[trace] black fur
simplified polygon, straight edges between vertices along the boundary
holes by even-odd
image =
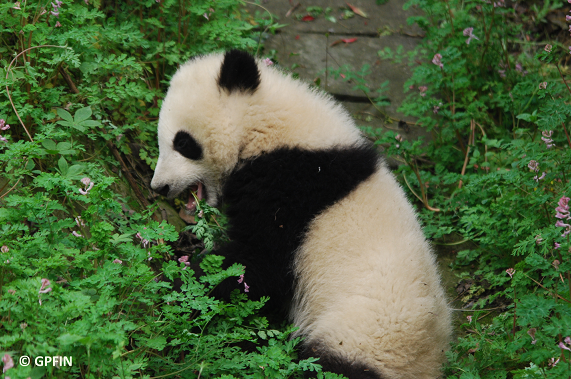
[[[360,362],[352,361],[346,358],[342,358],[339,354],[333,352],[323,344],[314,342],[305,346],[301,354],[300,359],[306,359],[310,357],[320,357],[318,362],[322,367],[323,371],[334,372],[332,373],[341,374],[350,379],[381,379],[384,377],[374,368],[366,365]],[[315,373],[306,372],[306,378],[315,377]]]
[[[202,159],[203,153],[201,145],[188,133],[183,131],[178,131],[173,140],[173,149],[178,152],[185,157],[192,160],[197,160]]]
[[[231,241],[215,253],[225,256],[224,268],[236,262],[246,266],[245,281],[249,286],[251,298],[270,296],[269,308],[277,308],[289,299],[293,289],[293,276],[291,270],[293,255],[303,239],[306,229],[313,218],[328,207],[346,196],[377,170],[378,155],[371,145],[339,148],[319,151],[310,151],[297,148],[285,148],[270,152],[244,162],[228,177],[223,189],[223,199],[228,205],[226,214],[229,218],[228,234]],[[234,288],[243,288],[233,277],[219,285],[215,291],[216,296],[226,298]],[[341,229],[343,220],[339,220]]]
[[[225,89],[230,93],[237,91],[250,92],[254,93],[260,84],[260,74],[254,57],[245,52],[237,50],[232,50],[225,53],[218,80],[219,87]]]

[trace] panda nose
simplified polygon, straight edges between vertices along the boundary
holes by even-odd
[[[166,197],[168,194],[170,189],[168,184],[163,186],[155,191],[161,195]]]

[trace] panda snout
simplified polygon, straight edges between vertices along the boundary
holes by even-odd
[[[170,190],[170,188],[168,184],[157,188],[153,188],[157,193],[165,197],[167,197],[168,194]]]

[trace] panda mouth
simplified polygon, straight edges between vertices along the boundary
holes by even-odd
[[[197,205],[197,201],[203,200],[205,193],[204,186],[200,181],[196,184],[189,186],[190,191],[188,200],[184,208],[187,214],[192,214],[195,212]]]

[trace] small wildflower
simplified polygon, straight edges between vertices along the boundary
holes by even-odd
[[[274,64],[274,62],[269,58],[265,58],[263,62],[264,62],[266,66],[270,66]]]
[[[443,65],[441,61],[442,57],[442,55],[440,54],[435,54],[432,60],[432,63],[440,67],[441,68],[443,68]]]
[[[418,87],[420,94],[420,96],[423,97],[426,95],[426,92],[428,88],[425,86],[420,86]]]
[[[396,140],[400,142],[404,141],[403,140],[403,137],[399,134],[398,133],[395,137]]]
[[[539,89],[546,89],[547,85],[547,82],[543,82],[539,84]]]
[[[528,168],[536,172],[540,171],[539,170],[539,165],[537,161],[533,160],[531,160],[528,165]]]
[[[198,212],[198,217],[201,218],[205,217],[204,216],[204,214],[203,210],[200,210],[199,214]]]
[[[20,326],[20,327],[23,331],[28,325],[28,324],[24,322],[25,323],[21,323]]]
[[[58,20],[55,25],[55,27],[61,27],[62,26]]]
[[[505,78],[506,76],[505,71],[507,70],[498,70],[498,72],[500,75],[500,77]]]
[[[3,369],[3,373],[4,373],[8,370],[14,367],[14,362],[10,355],[7,353],[3,356],[2,361],[4,365]]]
[[[541,176],[539,177],[538,178],[536,174],[536,177],[535,175],[533,179],[537,182],[540,180],[544,179],[544,178],[546,174],[546,172],[543,172]]]
[[[571,219],[570,213],[569,210],[569,205],[568,205],[570,198],[564,196],[559,199],[558,206],[555,210],[556,210],[556,215],[555,217],[559,219]]]
[[[541,243],[543,240],[541,236],[539,235],[537,235],[533,238],[535,238],[536,242],[537,245],[541,244]]]
[[[189,256],[181,256],[178,260],[179,262],[184,264],[186,266],[182,269],[185,270],[186,270],[187,267],[190,266],[190,262],[188,262],[189,258]]]
[[[566,349],[565,350],[571,351],[571,348],[567,347],[563,342],[561,342],[557,345],[562,349]]]
[[[433,113],[436,114],[437,114],[440,108],[440,106],[434,106],[433,109]]]
[[[555,242],[554,245],[554,249],[559,249],[561,246],[559,243]]]
[[[72,231],[72,234],[76,237],[82,237],[82,235],[75,231]]]
[[[41,297],[41,293],[42,294],[48,293],[52,291],[52,288],[48,286],[50,286],[50,282],[48,279],[45,278],[41,279],[41,287],[38,293],[39,293],[39,301],[40,307],[42,304]]]
[[[115,259],[113,262],[113,263],[121,265],[122,263],[122,261],[118,259]]]
[[[536,329],[537,328],[532,328],[528,330],[527,333],[532,339],[531,345],[532,344],[534,344],[538,341],[535,339]]]
[[[547,52],[551,52],[552,50],[552,45],[548,44],[546,46],[545,44],[544,50]]]
[[[247,293],[249,292],[249,287],[244,281],[244,292]]]
[[[241,274],[238,280],[236,281],[241,284],[243,282],[244,278],[244,274]]]
[[[513,276],[515,272],[516,271],[512,268],[508,268],[506,271],[506,273],[511,277],[509,278],[513,278]]]
[[[13,9],[20,10],[21,10],[20,6],[20,2],[16,2],[14,5]]]
[[[0,251],[3,253],[7,253],[9,250],[8,246],[4,245],[0,248]]]
[[[10,125],[6,124],[6,121],[4,119],[0,119],[0,130],[4,131],[10,129]]]
[[[472,321],[472,316],[467,316],[468,323],[471,323]]]
[[[5,137],[1,136],[0,137],[0,141],[5,142],[7,142],[7,139]]]
[[[566,21],[571,22],[571,16],[567,15],[566,16]]]
[[[205,14],[204,12],[203,17],[206,18],[208,21],[209,19],[209,18],[206,12]]]
[[[81,216],[77,216],[75,219],[76,223],[78,227],[85,226],[85,224],[83,220],[82,221]]]
[[[83,189],[79,189],[79,192],[83,195],[87,195],[92,188],[93,188],[94,184],[89,178],[85,177],[81,179],[81,182],[84,184],[85,188]]]
[[[553,261],[552,264],[555,269],[558,270],[560,263],[560,261],[556,259],[556,260]]]
[[[551,358],[548,362],[548,366],[553,367],[555,367],[560,360],[559,357],[556,361],[555,358]]]
[[[17,292],[13,289],[9,289],[8,292],[9,293],[13,295],[17,294],[15,293]]]
[[[544,141],[548,149],[554,146],[555,146],[554,141],[550,138],[553,133],[554,132],[550,130],[548,131],[543,131],[542,134],[543,137],[541,137],[542,141]]]
[[[571,345],[571,337],[567,336],[564,340],[565,343],[569,345]]]
[[[473,34],[473,27],[470,27],[463,30],[463,35],[469,37],[466,41],[466,45],[467,43],[469,45],[472,39],[480,40]]]

